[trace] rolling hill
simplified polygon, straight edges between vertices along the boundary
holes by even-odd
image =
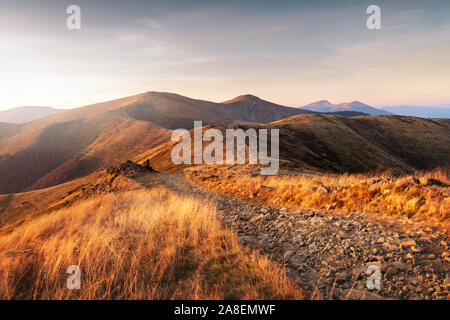
[[[263,125],[251,125],[247,124],[220,126],[214,126],[223,132],[227,128],[275,128],[280,129],[280,169],[340,173],[348,172],[357,173],[391,169],[398,172],[410,172],[420,169],[429,169],[448,166],[450,157],[450,120],[444,119],[437,119],[429,120],[411,117],[389,116],[360,116],[351,118],[333,115],[317,114],[305,114],[292,117]],[[144,162],[148,159],[151,166],[159,171],[170,172],[184,170],[188,165],[175,166],[170,159],[171,150],[175,142],[170,142],[159,146],[137,157],[135,161]]]
[[[20,124],[53,115],[65,111],[62,109],[58,109],[49,107],[31,106],[27,106],[23,107],[18,107],[3,111],[0,111],[0,122]]]
[[[54,115],[19,125],[0,123],[0,174],[3,178],[0,182],[0,193],[11,193],[50,187],[90,173],[136,156],[160,144],[169,140],[171,129],[182,128],[192,129],[194,120],[202,120],[204,124],[233,123],[251,123],[270,122],[294,115],[310,112],[273,104],[252,96],[242,96],[224,103],[217,103],[189,98],[172,93],[156,92],[147,92],[137,95],[68,110]]]
[[[337,111],[328,113],[327,114],[342,116],[348,117],[365,116],[369,116],[369,114],[363,112],[353,111]]]
[[[202,120],[204,125],[275,126],[281,128],[280,149],[283,167],[342,172],[358,172],[390,167],[400,170],[407,170],[426,168],[447,164],[449,157],[449,126],[446,120],[427,120],[418,118],[383,116],[369,117],[359,116],[350,118],[333,115],[321,115],[310,111],[282,106],[263,100],[251,95],[245,95],[220,103],[194,99],[171,93],[157,92],[146,92],[137,95],[68,110],[54,115],[22,124],[0,123],[0,193],[6,194],[46,188],[69,181],[115,164],[147,154],[153,148],[157,147],[159,151],[148,157],[161,161],[156,166],[164,170],[164,153],[159,152],[166,149],[172,129],[181,128],[192,129],[194,120]],[[350,111],[356,104],[342,105],[336,108],[344,111],[332,111],[348,115],[358,115],[357,111]]]
[[[448,166],[450,157],[450,120],[440,119],[427,120],[419,118],[394,116],[367,116],[350,118],[328,115],[305,115],[296,116],[273,123],[268,126],[280,128],[280,156],[285,162],[285,166],[291,168],[305,168],[318,171],[327,171],[340,173],[347,172],[355,173],[391,169],[395,171],[409,172],[419,169],[429,169]]]
[[[4,126],[0,126],[1,132],[0,136],[5,136],[0,141],[0,173],[2,177],[0,184],[0,193],[11,193],[48,187],[83,176],[100,168],[104,168],[119,161],[125,161],[127,157],[139,154],[160,143],[168,140],[170,131],[153,123],[128,118],[120,108],[138,100],[140,96],[135,96],[104,103],[69,110],[55,115],[30,122],[14,128],[8,128],[9,132],[6,136]]]
[[[231,100],[221,103],[228,107],[236,119],[243,119],[243,121],[264,123],[279,120],[295,115],[312,113],[311,111],[298,109],[275,104],[264,100],[252,95],[241,95]]]
[[[213,124],[244,122],[261,123],[265,123],[278,120],[298,114],[311,113],[310,111],[299,110],[295,108],[287,107],[275,104],[250,95],[244,95],[222,103],[217,103],[201,100],[197,100],[171,93],[155,92],[147,92],[139,100],[125,108],[126,114],[135,119],[153,122],[163,127],[170,129],[185,128],[190,130],[193,126],[193,120],[202,120],[204,125]]]
[[[131,158],[140,163],[150,162],[154,170],[167,172],[183,170],[186,166],[174,166],[170,158],[173,142],[166,142],[171,130],[149,121],[132,119],[129,110],[151,97],[143,95],[70,111],[24,125],[2,126],[6,134],[1,147],[18,148],[3,142],[10,139],[23,143],[31,141],[31,145],[13,155],[15,161],[5,162],[16,177],[30,178],[28,189],[68,181],[50,188],[0,196],[0,231],[3,283],[1,295],[9,299],[20,298],[147,298],[164,284],[165,288],[155,298],[190,298],[198,296],[191,283],[201,286],[202,298],[249,298],[249,289],[253,298],[303,297],[317,290],[317,282],[326,281],[325,290],[336,282],[336,274],[330,273],[324,277],[313,271],[324,262],[343,271],[356,270],[364,276],[368,258],[372,259],[374,246],[387,251],[409,269],[418,268],[420,274],[432,272],[432,276],[419,280],[426,286],[431,277],[440,291],[444,291],[448,245],[448,180],[434,180],[432,175],[393,179],[377,175],[348,175],[348,173],[390,169],[404,172],[446,166],[450,157],[450,120],[392,116],[359,116],[351,118],[329,114],[301,114],[264,124],[241,121],[237,123],[206,125],[223,131],[227,128],[280,128],[280,160],[284,175],[267,177],[255,174],[255,167],[233,165],[192,168],[184,174],[161,174],[130,161],[120,164],[122,159]],[[82,297],[60,286],[67,278],[63,271],[72,262],[95,276],[83,283]],[[402,257],[412,249],[404,249],[404,239],[420,243],[420,258],[432,256],[437,269]],[[415,290],[402,297],[404,281],[391,278],[386,280],[393,287],[375,298],[417,297]],[[346,276],[334,298],[348,298],[355,285],[355,278]],[[127,285],[137,273],[149,291],[143,291]],[[355,299],[367,298],[364,280],[358,287]],[[361,256],[347,254],[349,246],[361,248]],[[52,165],[57,167],[41,177],[35,174],[43,172]],[[269,256],[264,261],[248,248]],[[109,163],[119,164],[102,171],[96,171]],[[433,239],[424,246],[424,231]],[[98,292],[98,283],[107,283],[106,290]],[[96,172],[79,179],[72,178],[91,171]],[[133,268],[124,267],[124,261],[132,261]],[[179,290],[181,280],[186,281],[185,290]],[[155,277],[147,270],[162,270]],[[227,229],[220,229],[221,223],[227,224]],[[113,272],[100,272],[107,267]],[[175,103],[183,111],[182,102]],[[11,156],[4,155],[1,162]]]

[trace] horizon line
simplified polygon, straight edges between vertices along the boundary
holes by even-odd
[[[405,106],[410,107],[439,108],[446,109],[450,108],[450,102],[446,103],[434,104],[430,105],[412,104],[389,104],[381,106],[376,106],[369,103],[363,102],[357,99],[336,103],[331,102],[330,99],[318,99],[303,105],[293,105],[281,104],[269,99],[262,98],[257,95],[249,93],[243,94],[238,95],[230,99],[222,101],[218,101],[210,100],[203,98],[194,98],[189,96],[167,91],[146,91],[135,94],[127,95],[122,97],[109,99],[73,107],[53,106],[45,104],[39,104],[21,105],[4,109],[0,107],[0,112],[8,111],[20,108],[27,108],[27,107],[60,109],[65,110],[70,110],[79,108],[86,107],[97,104],[121,99],[134,96],[141,95],[148,93],[157,93],[174,94],[195,100],[199,100],[211,102],[221,104],[235,99],[241,97],[248,96],[252,96],[265,101],[287,107],[296,108],[304,108],[309,105],[319,102],[328,102],[335,106],[342,104],[358,102],[378,109],[387,108],[403,107]]]

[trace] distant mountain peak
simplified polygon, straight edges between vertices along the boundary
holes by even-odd
[[[346,102],[336,105],[339,106],[353,106],[351,107],[356,106],[368,106],[368,105],[359,101],[355,100],[350,102]]]
[[[140,95],[140,96],[145,98],[146,97],[172,97],[176,96],[183,97],[183,96],[173,93],[169,92],[153,91],[148,91],[141,94]]]
[[[0,111],[0,122],[20,124],[35,120],[53,115],[65,111],[62,109],[58,109],[46,106],[22,106],[20,107],[16,107],[8,110]]]
[[[301,107],[303,109],[319,112],[331,113],[334,112],[360,112],[372,115],[382,115],[389,114],[388,112],[375,108],[356,100],[349,102],[342,103],[338,104],[333,104],[326,100],[321,100]]]
[[[390,106],[382,107],[382,109],[393,114],[405,116],[412,116],[426,118],[450,118],[450,103],[446,109],[444,104],[440,107],[432,106],[412,106],[408,105],[396,106]]]
[[[258,97],[250,94],[245,94],[234,98],[233,99],[222,102],[222,103],[227,104],[227,103],[244,102],[258,102],[265,101]]]
[[[306,108],[307,106],[311,106],[326,107],[331,107],[335,106],[334,104],[327,100],[321,100],[314,102],[303,107]]]

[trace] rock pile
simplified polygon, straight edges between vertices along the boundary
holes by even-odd
[[[107,171],[108,174],[121,174],[127,177],[134,177],[143,175],[143,174],[149,170],[149,169],[134,162],[129,160],[128,161],[120,165],[109,168]]]

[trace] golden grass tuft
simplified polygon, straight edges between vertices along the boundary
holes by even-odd
[[[282,269],[268,260],[248,251],[239,245],[233,232],[220,226],[213,203],[202,203],[195,199],[178,196],[163,188],[150,191],[137,191],[109,195],[79,203],[75,206],[33,219],[9,233],[0,236],[0,299],[231,299],[293,299],[303,298],[302,291],[287,279]],[[69,265],[78,265],[82,273],[81,290],[69,290],[66,286],[67,277],[66,270]]]
[[[448,229],[450,221],[450,175],[448,169],[438,169],[427,172],[417,172],[413,176],[419,178],[421,183],[414,183],[411,175],[396,177],[390,172],[370,174],[305,174],[281,176],[263,176],[240,172],[233,172],[220,167],[197,170],[187,170],[186,173],[189,178],[210,190],[241,199],[262,202],[270,205],[331,211],[347,213],[355,212],[373,215],[377,217],[402,218],[410,218],[416,221],[434,223]]]

